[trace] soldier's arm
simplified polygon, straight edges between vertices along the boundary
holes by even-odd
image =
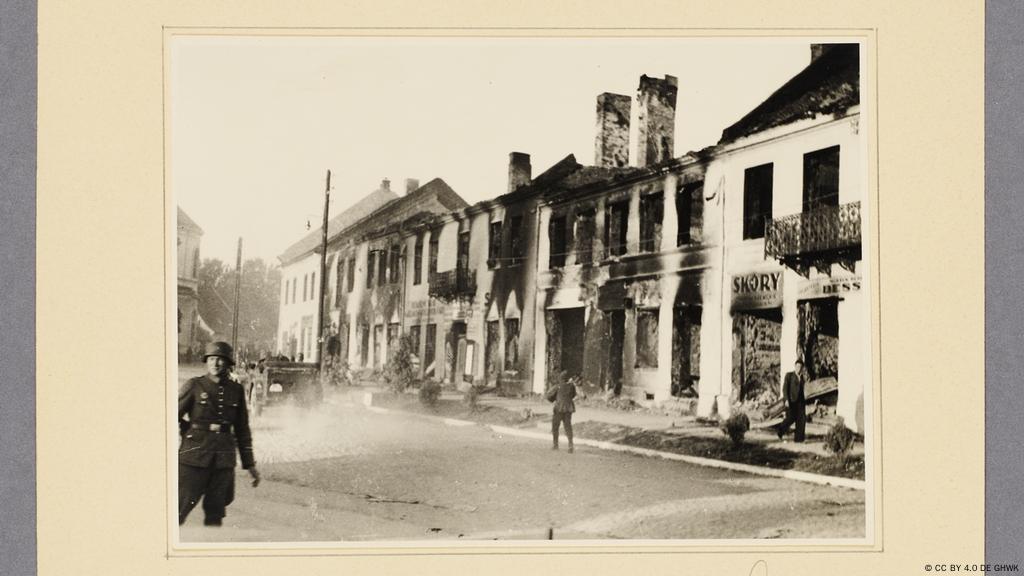
[[[235,436],[243,469],[252,469],[255,465],[252,443],[252,436],[249,421],[247,404],[243,389],[242,400],[239,404],[236,420],[234,424]]]
[[[179,389],[178,398],[178,419],[180,420],[191,411],[194,401],[194,397],[192,391],[194,384],[192,379],[188,379]]]

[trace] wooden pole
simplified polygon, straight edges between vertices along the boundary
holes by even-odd
[[[320,265],[320,285],[318,309],[318,356],[317,360],[320,370],[323,370],[326,354],[327,341],[326,334],[326,328],[329,324],[325,316],[325,303],[327,283],[327,268],[328,216],[330,200],[330,188],[331,172],[327,169],[322,227],[321,256]]]

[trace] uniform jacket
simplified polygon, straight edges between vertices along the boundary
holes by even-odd
[[[794,372],[788,372],[785,377],[784,382],[784,398],[788,404],[798,405],[805,403],[805,395],[803,378]]]
[[[236,464],[236,448],[240,456],[243,468],[248,469],[255,465],[244,389],[242,385],[226,377],[215,380],[212,376],[205,375],[188,380],[179,390],[178,407],[179,421],[187,415],[191,425],[183,433],[179,450],[179,463],[199,467],[233,468]],[[210,424],[221,424],[220,432],[210,430]]]
[[[554,402],[554,412],[559,413],[571,413],[575,412],[574,399],[576,395],[576,390],[575,385],[570,382],[564,382],[559,385],[550,389],[546,395],[548,400]]]

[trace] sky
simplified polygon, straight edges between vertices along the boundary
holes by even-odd
[[[570,153],[582,164],[593,164],[597,96],[606,91],[635,97],[640,75],[678,77],[675,156],[717,143],[723,129],[743,116],[810,62],[810,38],[473,38],[234,36],[176,36],[171,40],[169,74],[169,188],[174,200],[203,230],[201,256],[234,263],[238,238],[243,237],[243,257],[275,262],[278,255],[322,222],[326,170],[332,170],[331,216],[378,188],[386,177],[396,192],[404,191],[405,180],[441,178],[471,204],[506,192],[509,152],[530,153],[534,177]],[[636,103],[634,99],[631,163],[635,161]]]

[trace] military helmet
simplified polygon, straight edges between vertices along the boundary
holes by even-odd
[[[231,345],[225,342],[219,341],[207,344],[203,358],[204,362],[211,356],[218,356],[223,358],[233,365],[234,364],[233,351]]]

